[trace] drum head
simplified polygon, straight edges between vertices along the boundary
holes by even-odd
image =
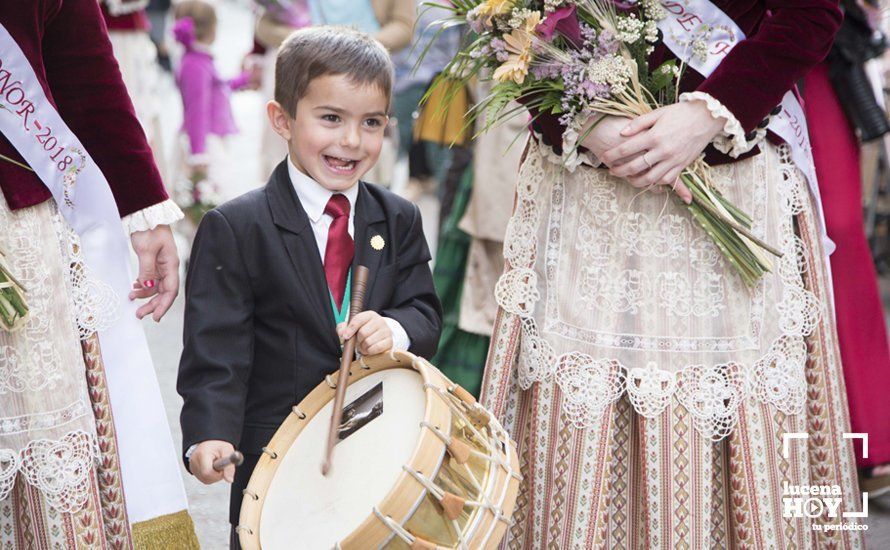
[[[321,475],[321,466],[331,417],[332,401],[328,402],[308,423],[283,458],[270,484],[260,519],[260,545],[265,550],[301,548],[306,550],[329,549],[356,529],[395,486],[404,464],[409,464],[421,435],[420,423],[425,415],[426,401],[421,374],[410,368],[392,368],[368,375],[347,387],[344,425],[333,458],[332,469],[328,476]]]

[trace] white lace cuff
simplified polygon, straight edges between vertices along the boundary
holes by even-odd
[[[684,101],[700,100],[705,102],[713,118],[725,118],[726,122],[724,125],[723,132],[713,139],[713,144],[716,149],[721,152],[735,158],[751,150],[765,138],[767,131],[764,123],[751,134],[746,135],[741,124],[728,108],[710,94],[696,91],[681,94],[679,100]]]
[[[138,231],[144,231],[153,229],[159,225],[169,225],[183,218],[183,212],[172,200],[168,199],[164,201],[133,213],[124,217],[122,221],[126,230],[128,235]]]

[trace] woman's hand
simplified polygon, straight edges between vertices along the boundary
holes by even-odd
[[[130,237],[133,248],[138,258],[139,273],[137,280],[133,284],[133,289],[129,295],[130,300],[151,298],[150,300],[137,309],[136,316],[141,319],[150,314],[155,322],[159,322],[172,305],[179,291],[179,258],[171,229],[166,225],[160,225],[151,230],[134,232]]]
[[[611,116],[595,116],[589,120],[580,133],[583,139],[580,141],[580,145],[588,149],[600,160],[602,160],[601,156],[607,151],[612,149],[627,140],[621,135],[621,131],[628,126],[630,119],[621,117]]]
[[[659,186],[670,186],[688,204],[692,199],[691,193],[678,179],[682,171],[700,156],[705,148],[722,129],[726,121],[722,118],[714,118],[703,101],[696,100],[669,105],[633,119],[619,134],[625,139],[597,157],[610,167],[612,175],[625,178],[635,187],[644,188]]]

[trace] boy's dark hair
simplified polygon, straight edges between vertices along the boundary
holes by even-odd
[[[345,75],[353,82],[360,85],[373,84],[379,87],[386,96],[388,110],[394,78],[394,68],[388,52],[379,42],[367,34],[347,27],[331,26],[318,26],[297,30],[284,41],[278,51],[276,61],[274,98],[291,117],[295,116],[297,101],[305,96],[311,80],[327,75]]]

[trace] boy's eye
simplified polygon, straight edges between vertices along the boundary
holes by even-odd
[[[370,118],[365,121],[366,125],[370,127],[375,128],[382,126],[383,123],[381,119],[375,118]]]
[[[341,120],[340,119],[339,115],[333,114],[324,114],[326,115],[322,115],[322,119],[328,122],[338,122]]]

